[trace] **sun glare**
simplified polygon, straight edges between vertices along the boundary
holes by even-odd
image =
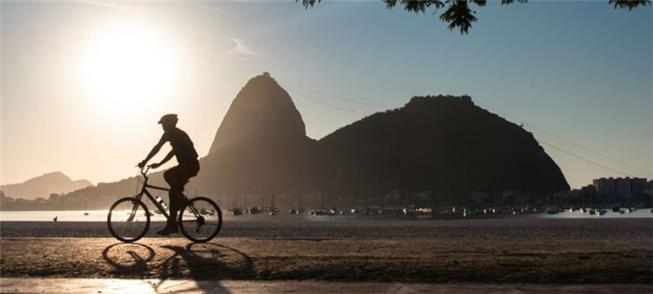
[[[81,74],[85,97],[105,112],[121,113],[130,112],[155,103],[162,103],[173,93],[178,70],[178,57],[171,42],[162,35],[142,27],[132,26],[123,26],[102,30],[94,34],[87,44],[82,55]]]

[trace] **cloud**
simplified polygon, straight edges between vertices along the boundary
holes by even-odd
[[[230,38],[233,43],[233,47],[220,55],[223,55],[233,57],[240,59],[247,59],[258,56],[259,54],[258,52],[247,45],[242,39],[238,38]]]
[[[122,4],[123,3],[118,2],[108,1],[86,0],[78,0],[74,2],[76,3],[84,5],[97,7],[110,9],[117,10],[132,10],[135,9],[131,6]]]

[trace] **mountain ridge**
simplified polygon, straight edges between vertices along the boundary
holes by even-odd
[[[309,197],[316,206],[332,201],[356,201],[376,197],[381,199],[390,192],[397,191],[403,196],[427,191],[436,195],[458,195],[444,198],[463,205],[470,201],[469,195],[483,193],[485,202],[504,191],[523,191],[533,202],[544,201],[547,195],[570,188],[562,172],[528,130],[474,104],[470,96],[413,96],[404,106],[375,113],[340,128],[318,140],[307,137],[303,120],[291,97],[267,72],[249,80],[234,99],[217,131],[209,153],[200,159],[201,170],[197,177],[192,178],[186,190],[191,195],[197,192],[221,198],[220,202],[232,205],[247,205],[248,195],[255,195],[261,202],[268,198],[268,205],[275,205],[275,200],[296,206],[306,202]],[[69,205],[88,198],[89,207],[106,208],[116,198],[133,195],[138,180],[133,177],[113,183],[102,183],[63,195]],[[151,175],[151,182],[164,185],[160,171]],[[274,195],[285,195],[284,201]]]
[[[58,171],[54,171],[32,178],[26,180],[20,183],[9,184],[0,186],[0,191],[3,191],[5,195],[26,199],[35,199],[39,197],[46,198],[53,193],[61,194],[66,193],[93,185],[90,181],[83,179],[77,180],[73,180],[62,172]]]
[[[474,104],[470,96],[439,96],[415,96],[402,107],[373,114],[339,129],[320,140],[322,164],[326,171],[315,177],[321,180],[331,173],[331,183],[322,186],[333,186],[336,182],[345,185],[345,190],[363,189],[381,192],[399,188],[415,192],[427,190],[434,192],[462,192],[504,190],[518,190],[537,193],[551,193],[570,189],[560,169],[546,153],[531,133],[513,123]]]
[[[209,152],[214,153],[225,146],[243,144],[279,144],[286,145],[308,140],[305,129],[305,124],[290,95],[266,72],[249,80],[235,97],[217,130]]]

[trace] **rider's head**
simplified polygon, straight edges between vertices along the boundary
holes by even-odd
[[[167,114],[163,116],[162,116],[158,123],[162,125],[163,129],[166,130],[174,128],[176,126],[178,119],[176,114]]]

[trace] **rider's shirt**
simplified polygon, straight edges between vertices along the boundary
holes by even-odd
[[[165,132],[161,138],[161,142],[170,142],[174,153],[179,164],[188,164],[197,162],[198,154],[195,149],[193,143],[188,135],[182,130],[178,128],[173,129]]]

